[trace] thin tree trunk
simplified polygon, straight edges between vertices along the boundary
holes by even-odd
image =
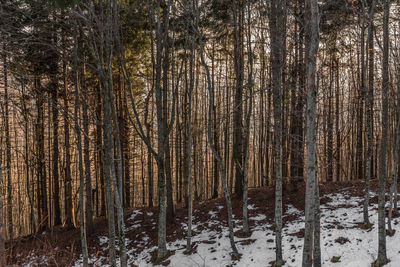
[[[318,48],[319,44],[319,21],[318,0],[306,0],[305,40],[306,42],[306,76],[307,80],[306,87],[307,98],[306,127],[306,136],[307,158],[306,165],[307,171],[305,209],[305,228],[303,252],[302,266],[307,267],[320,265],[319,258],[320,253],[319,240],[316,241],[315,237],[319,238],[319,202],[318,191],[317,164],[316,152],[317,154],[316,139],[317,135],[316,114],[316,104],[317,88],[315,79]]]
[[[85,223],[86,227],[86,233],[89,237],[94,232],[93,223],[93,201],[91,181],[91,166],[89,144],[89,129],[88,106],[88,100],[85,100],[82,106],[83,120],[83,128],[84,142],[83,147],[85,178],[85,186],[86,200],[85,211],[86,219]],[[88,91],[87,90],[85,78],[85,66],[82,62],[81,74],[81,78],[80,79],[82,91],[83,95],[87,95]]]
[[[282,28],[285,20],[285,15],[286,1],[280,1],[276,0],[271,2],[270,11],[270,24],[271,46],[272,87],[273,93],[273,105],[274,127],[274,144],[275,166],[275,221],[276,257],[275,264],[279,266],[284,263],[282,253],[282,145],[282,81],[283,59],[284,32],[286,29]]]
[[[214,157],[218,158],[219,169],[225,197],[227,208],[228,218],[228,222],[229,238],[231,247],[234,255],[236,256],[238,255],[238,251],[235,244],[234,238],[232,216],[232,208],[231,199],[226,181],[225,174],[225,170],[222,159],[215,149],[213,142],[212,133],[212,108],[214,105],[214,89],[212,86],[210,71],[205,59],[204,54],[204,46],[201,34],[199,31],[199,25],[198,27],[199,20],[199,16],[198,1],[194,0],[195,2],[195,9],[196,13],[195,18],[195,25],[194,29],[197,33],[199,38],[200,54],[201,63],[206,71],[207,82],[207,86],[209,95],[209,99],[207,137],[208,143],[212,151]]]
[[[96,140],[97,160],[97,164],[96,168],[98,172],[98,176],[100,184],[100,188],[97,188],[97,199],[100,195],[100,203],[97,202],[98,209],[100,209],[99,216],[106,216],[106,195],[105,191],[104,170],[103,172],[104,167],[104,163],[103,144],[102,140],[103,132],[102,126],[103,122],[102,113],[103,106],[102,108],[103,103],[101,95],[101,90],[97,88],[96,92],[97,98],[96,117],[97,121],[96,128]]]
[[[48,223],[47,194],[46,182],[46,167],[44,149],[45,151],[44,140],[44,116],[43,112],[44,106],[44,97],[41,90],[40,78],[36,77],[35,80],[36,86],[35,84],[37,107],[36,134],[37,146],[37,169],[38,185],[37,189],[38,195],[38,210],[39,226],[39,230],[43,230],[47,228],[49,224]]]
[[[11,169],[11,148],[10,137],[9,124],[10,126],[9,117],[9,106],[8,83],[8,73],[7,56],[5,50],[3,53],[3,64],[4,84],[5,116],[5,132],[6,154],[6,160],[7,182],[7,213],[8,235],[10,240],[14,239],[13,238],[13,216],[12,211],[13,207],[12,202],[12,192]]]
[[[243,134],[243,97],[244,63],[243,35],[244,31],[243,29],[244,11],[244,4],[240,1],[234,0],[233,3],[234,29],[234,61],[236,81],[233,112],[233,148],[232,161],[235,168],[235,195],[239,196],[239,197],[243,195],[243,165],[244,161],[243,146],[244,139]]]
[[[374,37],[373,33],[374,29],[373,22],[373,11],[370,14],[370,18],[371,22],[368,28],[368,50],[369,77],[369,81],[367,97],[366,106],[366,116],[367,138],[367,150],[365,168],[366,179],[365,190],[365,196],[363,208],[363,219],[365,226],[369,227],[370,225],[368,207],[369,209],[369,198],[371,173],[371,169],[373,149],[373,126],[372,122],[373,116],[373,97],[374,75]],[[374,0],[371,6],[372,11],[375,7],[375,2]]]
[[[6,266],[7,261],[6,260],[6,252],[5,247],[6,235],[6,231],[4,223],[3,204],[3,197],[0,197],[0,266]],[[3,161],[3,150],[0,150],[0,184],[3,184],[3,178],[2,174],[3,169],[2,165]],[[3,135],[1,135],[0,138],[0,143],[2,143]]]
[[[64,135],[65,157],[65,171],[64,169],[65,176],[64,180],[65,200],[64,206],[66,223],[67,228],[73,228],[72,215],[72,189],[71,166],[70,143],[70,133],[68,115],[69,108],[68,99],[68,87],[67,66],[65,60],[63,60],[63,80],[64,92],[63,96],[64,108]]]
[[[248,18],[247,39],[248,61],[248,65],[249,69],[248,78],[249,103],[245,120],[246,121],[245,130],[244,156],[243,177],[243,184],[242,207],[242,211],[243,233],[245,236],[249,236],[248,213],[248,176],[249,154],[249,150],[250,128],[250,123],[252,114],[253,104],[253,58],[251,41],[251,2],[247,0],[247,14]]]
[[[53,169],[52,171],[54,183],[54,192],[53,196],[54,202],[54,225],[56,226],[61,224],[61,213],[60,206],[59,177],[58,163],[59,159],[58,133],[59,124],[58,113],[58,82],[57,77],[52,77],[52,86],[51,90],[52,100],[52,111],[53,133]],[[54,76],[58,75],[55,72]]]
[[[187,91],[188,103],[187,121],[188,125],[187,144],[186,151],[187,149],[187,163],[188,185],[188,226],[187,245],[186,250],[191,252],[192,246],[191,241],[192,229],[192,225],[193,193],[192,170],[192,120],[192,95],[194,88],[194,71],[195,49],[195,38],[194,33],[191,37],[190,70],[189,68],[190,74],[190,83]],[[193,1],[193,9],[194,7],[195,1]]]
[[[104,158],[104,162],[103,166],[104,170],[104,175],[106,186],[106,200],[107,204],[109,237],[109,245],[110,265],[114,267],[116,266],[115,241],[115,234],[114,211],[114,201],[112,189],[111,172],[113,161],[114,154],[113,151],[113,139],[112,134],[113,130],[112,123],[112,119],[111,102],[109,94],[109,89],[104,87],[109,86],[105,84],[103,86],[103,110],[104,114],[103,127],[103,132],[104,146],[103,150]]]
[[[389,80],[389,15],[390,1],[386,0],[384,2],[383,29],[383,41],[382,86],[382,133],[379,160],[379,183],[378,206],[378,256],[376,262],[377,266],[382,266],[388,262],[386,251],[386,240],[385,217],[385,199],[386,177],[387,173],[386,169],[387,159],[388,126],[388,102]]]
[[[80,113],[80,103],[78,79],[78,75],[77,64],[78,64],[77,59],[78,41],[75,35],[75,46],[74,51],[75,49],[74,62],[75,72],[74,76],[75,88],[75,106],[74,110],[75,130],[77,138],[78,158],[79,178],[79,192],[80,214],[80,234],[82,249],[83,266],[86,267],[88,266],[88,254],[86,237],[85,220],[84,195],[84,183],[85,183],[83,167],[82,141],[81,134],[81,130],[79,124],[78,114]]]

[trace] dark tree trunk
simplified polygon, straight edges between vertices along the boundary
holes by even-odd
[[[67,67],[65,61],[63,61],[63,80],[64,90],[63,94],[64,108],[64,135],[65,157],[65,171],[64,169],[65,176],[64,183],[65,201],[64,205],[65,213],[66,224],[67,228],[73,228],[72,215],[72,187],[71,166],[70,143],[70,132],[68,114],[69,107],[68,100],[68,88]]]
[[[383,42],[382,77],[382,133],[379,160],[379,182],[378,205],[378,256],[376,262],[376,266],[382,266],[388,262],[386,251],[385,207],[385,196],[387,168],[387,155],[388,149],[387,145],[388,141],[388,103],[389,81],[389,16],[390,0],[385,0],[384,3],[383,28]]]
[[[58,134],[59,122],[58,115],[59,117],[58,106],[58,86],[57,73],[53,73],[51,88],[52,104],[52,111],[53,133],[53,170],[52,170],[54,186],[54,193],[53,197],[54,201],[54,225],[61,225],[61,214],[60,205],[59,176],[58,163],[59,157]]]
[[[86,224],[85,222],[86,230],[86,235],[89,236],[94,232],[93,223],[93,201],[91,179],[91,165],[89,145],[90,139],[89,132],[88,103],[89,99],[87,97],[82,105],[83,129],[84,140],[83,145],[83,156],[85,175],[85,184],[86,202],[85,208]],[[85,79],[85,66],[83,62],[82,64],[81,73],[80,71],[81,86],[83,95],[87,96],[88,92]]]
[[[4,105],[5,113],[5,132],[6,154],[6,159],[7,181],[7,213],[8,235],[10,240],[14,239],[13,238],[13,216],[12,209],[13,211],[12,196],[12,189],[11,166],[11,148],[10,137],[9,124],[10,126],[9,117],[9,105],[8,82],[8,73],[7,56],[4,50],[3,56],[3,60],[4,60],[3,64],[4,84],[4,93],[5,107]],[[0,217],[1,221],[4,218]]]
[[[44,132],[44,98],[40,82],[40,78],[36,77],[35,82],[37,112],[36,129],[37,151],[37,162],[38,190],[38,206],[39,230],[41,231],[45,229],[49,226],[49,222],[47,204],[47,190],[46,167],[45,159]]]
[[[287,30],[283,27],[285,19],[285,15],[286,1],[272,1],[270,7],[270,20],[271,50],[272,55],[271,57],[272,79],[273,101],[274,131],[274,142],[275,170],[275,227],[276,249],[276,256],[275,265],[281,265],[284,263],[282,255],[282,145],[283,147],[282,138],[282,80],[283,60],[284,32]]]
[[[213,175],[214,177],[214,184],[212,197],[213,199],[218,198],[219,192],[219,176],[218,163],[216,159],[214,159],[214,166],[213,171],[214,171]],[[216,108],[214,105],[213,110],[213,114],[214,118],[213,125],[213,135],[215,147],[216,151],[219,152],[219,142],[217,128],[217,119]]]
[[[234,61],[236,82],[235,89],[233,113],[233,153],[232,157],[235,168],[235,194],[240,197],[243,193],[243,166],[244,161],[243,148],[243,98],[244,62],[243,35],[244,31],[243,27],[244,23],[244,3],[235,0],[233,9],[234,21]]]

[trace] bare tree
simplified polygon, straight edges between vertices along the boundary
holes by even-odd
[[[231,197],[227,186],[225,174],[225,169],[223,161],[220,155],[216,150],[213,142],[212,127],[213,123],[212,118],[213,118],[212,114],[214,103],[214,89],[212,85],[212,81],[210,72],[209,67],[206,62],[204,54],[204,48],[203,37],[199,30],[200,13],[197,0],[193,0],[195,1],[195,25],[194,30],[198,36],[198,40],[200,49],[200,56],[201,62],[206,72],[206,78],[207,86],[209,97],[208,118],[207,127],[207,140],[210,147],[212,151],[213,155],[218,161],[218,169],[219,169],[226,202],[228,217],[229,238],[231,247],[232,249],[232,253],[236,256],[238,255],[238,251],[235,244],[234,238],[232,216],[232,210]]]
[[[316,148],[317,127],[316,122],[316,98],[317,94],[316,75],[316,70],[317,56],[319,44],[319,21],[320,17],[318,4],[318,0],[306,0],[305,34],[306,50],[306,76],[307,80],[306,85],[307,100],[306,115],[306,145],[307,149],[306,164],[306,170],[307,174],[306,181],[305,228],[302,267],[321,266],[320,258],[314,256],[320,255],[320,251],[315,251],[315,247],[319,248],[319,239],[315,240],[315,232],[319,233],[319,229],[315,229],[317,225],[319,228],[319,205],[318,186]]]
[[[369,227],[370,225],[368,209],[369,205],[369,197],[371,173],[371,169],[373,148],[373,126],[372,122],[373,114],[373,103],[374,69],[374,44],[373,40],[374,38],[373,34],[374,28],[373,23],[373,19],[375,7],[375,0],[373,0],[370,7],[369,17],[368,34],[367,40],[368,38],[367,53],[368,51],[367,59],[369,66],[369,80],[367,96],[366,103],[366,114],[367,140],[367,150],[365,168],[365,177],[366,181],[365,188],[365,196],[363,208],[363,217],[365,226]],[[366,83],[364,77],[363,79],[363,83]],[[364,65],[368,64],[363,62],[363,66]],[[365,76],[365,73],[362,74]],[[367,90],[367,88],[364,89]]]
[[[83,159],[82,144],[81,131],[79,123],[80,103],[79,89],[78,80],[78,51],[79,47],[78,40],[75,32],[74,41],[75,42],[74,49],[74,72],[75,94],[75,105],[74,110],[75,130],[77,138],[78,157],[79,181],[80,179],[79,188],[79,192],[80,214],[80,225],[82,252],[83,262],[83,266],[86,267],[88,266],[88,256],[86,236],[85,219],[84,193],[84,183],[85,183],[83,167]]]
[[[276,256],[275,265],[279,266],[283,264],[282,251],[282,154],[282,102],[282,72],[284,59],[283,58],[284,33],[286,29],[283,29],[285,18],[286,1],[275,0],[271,1],[269,13],[271,48],[271,59],[272,77],[273,99],[274,129],[274,145],[275,167],[275,228],[276,250]]]
[[[378,205],[378,256],[375,264],[378,266],[382,266],[388,262],[386,251],[385,207],[385,197],[387,168],[386,170],[387,159],[388,126],[388,102],[389,80],[389,18],[390,0],[384,0],[383,31],[383,48],[382,71],[382,133],[380,150],[379,161],[379,182]]]
[[[187,119],[188,127],[187,131],[188,131],[186,144],[187,156],[187,163],[188,185],[188,223],[187,246],[186,251],[190,252],[192,249],[191,239],[192,231],[192,220],[193,198],[192,159],[191,154],[192,156],[192,96],[194,88],[194,72],[195,50],[195,36],[193,28],[195,21],[191,21],[188,31],[192,34],[186,38],[190,38],[190,47],[189,70],[189,85],[187,88],[186,92],[188,100],[188,121]],[[195,12],[195,0],[192,0],[192,6],[188,5],[190,10],[191,7]],[[194,14],[192,14],[191,18],[195,18]]]

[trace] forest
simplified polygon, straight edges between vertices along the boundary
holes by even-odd
[[[395,0],[0,0],[0,266],[170,266],[174,267],[199,266],[269,266],[316,267],[325,266],[366,267],[400,267],[400,216],[398,193],[400,142],[400,2]]]

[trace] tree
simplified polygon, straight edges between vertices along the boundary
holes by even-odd
[[[375,264],[378,266],[382,266],[388,262],[386,251],[385,207],[386,174],[387,154],[388,130],[388,102],[389,80],[389,18],[390,2],[389,0],[385,0],[383,8],[384,9],[383,22],[383,48],[382,71],[382,133],[380,150],[379,161],[379,182],[378,205],[378,256]]]
[[[122,197],[122,166],[121,145],[119,137],[118,124],[115,108],[115,102],[113,90],[113,62],[114,40],[119,36],[115,33],[119,30],[117,22],[118,6],[116,1],[101,1],[98,3],[90,3],[85,6],[90,12],[85,14],[78,6],[77,13],[77,17],[85,19],[78,20],[79,26],[82,30],[84,26],[89,28],[88,38],[89,50],[95,62],[97,74],[101,83],[104,120],[103,121],[103,147],[104,162],[103,167],[104,177],[106,184],[106,196],[108,216],[110,265],[116,267],[115,239],[116,237],[114,217],[115,212],[114,207],[114,200],[116,205],[117,213],[118,236],[120,249],[120,262],[121,266],[127,266],[127,260],[125,242],[125,230],[123,218]],[[114,157],[115,146],[117,154],[117,167],[115,166]],[[95,23],[99,19],[101,19],[102,24]],[[117,183],[117,169],[118,171],[118,186]],[[116,143],[114,148],[114,138]]]
[[[242,220],[243,224],[243,236],[249,236],[248,215],[248,174],[249,154],[250,126],[253,107],[253,60],[253,56],[251,40],[251,2],[247,0],[247,11],[248,17],[247,24],[247,38],[248,60],[248,65],[249,69],[248,76],[248,82],[247,86],[248,90],[248,100],[246,99],[249,103],[246,111],[245,122],[246,120],[245,129],[244,156],[243,177],[243,183],[242,206],[242,212],[243,216]]]
[[[212,113],[214,105],[214,89],[212,85],[211,74],[204,55],[204,48],[203,37],[199,30],[200,13],[197,0],[193,0],[195,1],[195,23],[194,30],[197,34],[200,50],[199,52],[200,54],[201,63],[206,72],[206,76],[207,86],[209,97],[208,115],[207,128],[207,138],[208,144],[212,151],[213,156],[217,159],[218,163],[218,168],[220,172],[220,175],[224,192],[225,199],[228,216],[228,222],[229,238],[232,251],[233,255],[238,257],[238,251],[235,244],[234,238],[232,218],[232,209],[231,198],[228,189],[225,176],[225,170],[223,162],[221,157],[217,151],[215,150],[215,146],[213,142],[212,127],[213,123],[213,119]]]
[[[0,197],[0,266],[6,266],[6,252],[5,247],[6,235],[6,231],[4,223],[3,204],[3,197]],[[4,182],[3,179],[3,153],[4,153],[2,149],[0,149],[0,183],[2,186]],[[0,145],[3,141],[3,132],[1,132],[0,139]],[[2,114],[4,114],[4,109],[3,105],[0,106],[1,108]],[[3,116],[4,122],[5,120]]]
[[[233,149],[232,160],[235,167],[235,193],[239,196],[243,196],[243,177],[244,155],[243,151],[244,147],[243,124],[243,94],[244,72],[244,28],[244,11],[245,1],[241,1],[233,0],[233,14],[234,36],[234,67],[236,80],[234,97],[233,120]]]
[[[366,181],[365,188],[365,197],[363,209],[363,214],[364,223],[367,227],[370,225],[368,209],[369,205],[369,200],[370,182],[372,171],[371,169],[373,148],[373,122],[372,124],[373,116],[373,98],[374,76],[374,44],[373,40],[374,38],[373,34],[374,32],[373,19],[375,7],[375,1],[372,1],[370,9],[369,17],[368,36],[368,43],[367,50],[368,54],[369,80],[366,105],[366,125],[368,133],[367,134],[367,150],[365,168],[365,177]]]
[[[81,242],[82,248],[83,266],[86,267],[88,266],[88,256],[86,236],[85,218],[84,193],[84,183],[85,183],[83,167],[83,161],[82,142],[81,131],[78,119],[78,115],[80,112],[80,101],[78,79],[79,74],[78,65],[78,51],[79,47],[78,39],[75,33],[74,40],[75,44],[74,53],[74,72],[75,94],[75,105],[74,110],[75,130],[77,137],[78,157],[79,179],[80,182],[79,187],[79,192],[80,214],[80,220]]]
[[[272,71],[273,103],[274,125],[274,145],[275,167],[275,222],[276,256],[275,265],[279,266],[283,265],[282,250],[282,144],[282,83],[283,57],[284,33],[286,29],[282,28],[284,24],[286,12],[286,1],[271,1],[269,13],[271,48],[271,65]]]
[[[317,56],[319,44],[319,21],[320,17],[318,4],[318,0],[306,0],[305,9],[306,14],[305,19],[305,36],[306,48],[305,52],[306,66],[306,90],[307,96],[306,119],[306,145],[307,149],[306,162],[306,180],[305,213],[305,228],[302,267],[321,266],[321,259],[320,257],[319,238],[315,239],[315,233],[319,233],[319,208],[318,186],[316,148],[317,136],[316,113],[316,98],[317,94],[316,73]]]
[[[13,218],[12,207],[13,209],[12,202],[12,189],[11,166],[11,154],[10,133],[9,128],[10,124],[9,119],[9,105],[8,82],[8,72],[7,59],[6,48],[4,44],[3,50],[4,48],[3,55],[3,61],[4,83],[4,91],[5,107],[4,105],[5,113],[5,131],[6,153],[6,159],[7,181],[7,204],[8,202],[7,211],[7,217],[8,229],[9,239],[12,240],[13,238]]]
[[[188,155],[187,159],[188,187],[188,226],[187,245],[186,249],[189,253],[192,249],[191,239],[192,231],[192,220],[193,198],[192,159],[191,154],[192,156],[192,96],[194,88],[194,72],[195,50],[195,34],[193,28],[195,21],[189,22],[188,36],[190,32],[192,34],[186,38],[190,39],[190,47],[189,70],[189,74],[190,78],[189,85],[186,92],[188,101],[188,130],[186,145],[187,155]],[[194,13],[196,0],[192,0],[192,6],[188,5],[188,9],[192,8]],[[193,19],[195,18],[194,14],[190,15]]]
[[[63,50],[63,57],[64,59],[62,64],[63,82],[63,88],[64,120],[64,143],[65,155],[64,172],[65,176],[64,181],[64,193],[65,197],[64,210],[67,228],[73,228],[72,215],[72,183],[71,170],[70,133],[68,113],[69,108],[68,97],[69,93],[68,88],[68,78],[66,57],[67,51]],[[62,44],[65,49],[66,46],[65,36],[65,32],[63,32],[62,39]]]

